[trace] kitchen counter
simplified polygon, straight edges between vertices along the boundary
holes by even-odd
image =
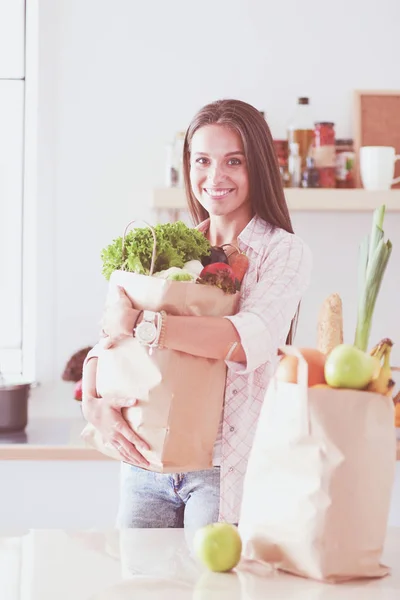
[[[80,435],[86,423],[83,417],[72,419],[59,418],[55,419],[33,419],[29,422],[25,432],[9,433],[0,433],[0,460],[114,460],[87,446]],[[397,429],[397,460],[400,460],[400,429]]]
[[[219,574],[208,572],[192,557],[192,536],[181,529],[145,529],[102,532],[96,531],[34,530],[0,534],[0,597],[5,600],[19,600],[23,597],[35,600],[129,600],[136,598],[144,600],[263,600],[268,598],[283,600],[329,600],[339,598],[346,600],[397,600],[400,596],[400,528],[389,528],[382,561],[392,569],[391,574],[381,579],[357,581],[335,585],[322,583],[273,571],[268,565],[242,560],[237,569],[231,573]]]
[[[0,460],[113,460],[93,449],[86,446],[80,435],[87,422],[83,418],[67,419],[62,418],[54,419],[30,419],[25,432],[7,433],[0,433]]]

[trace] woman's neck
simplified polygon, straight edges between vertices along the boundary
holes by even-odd
[[[253,216],[249,210],[239,215],[230,215],[218,216],[212,215],[210,218],[210,223],[207,236],[212,246],[221,246],[224,244],[236,243],[238,236],[245,228],[251,220]]]

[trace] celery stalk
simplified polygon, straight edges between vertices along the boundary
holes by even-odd
[[[359,290],[358,305],[357,322],[354,345],[363,351],[367,350],[375,305],[392,249],[392,244],[390,240],[384,241],[383,223],[385,212],[385,204],[374,211],[371,234],[362,241],[360,247],[358,279]]]
[[[361,242],[359,250],[358,275],[358,299],[364,292],[365,284],[368,261],[370,241],[370,236],[366,235],[364,239]]]
[[[369,238],[369,245],[368,262],[371,262],[374,252],[377,247],[379,242],[383,237],[383,224],[385,213],[385,205],[383,205],[376,209],[373,214],[373,220],[372,225],[371,234]]]

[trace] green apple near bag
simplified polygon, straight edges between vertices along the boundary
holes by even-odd
[[[370,355],[349,344],[341,344],[332,350],[327,359],[325,365],[325,379],[329,386],[336,388],[359,389],[363,389],[368,385],[371,380],[379,374],[380,364],[378,360]]]

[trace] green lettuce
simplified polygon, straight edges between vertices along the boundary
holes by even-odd
[[[154,227],[157,243],[154,273],[173,267],[182,268],[187,261],[194,260],[200,260],[211,253],[211,245],[200,231],[188,227],[182,221],[171,223],[159,224]],[[125,254],[123,258],[122,245],[122,237],[117,238],[101,251],[102,267],[102,273],[108,281],[114,270],[124,270],[146,275],[150,274],[150,268],[154,242],[151,230],[147,228],[137,228],[129,232],[125,238]]]

